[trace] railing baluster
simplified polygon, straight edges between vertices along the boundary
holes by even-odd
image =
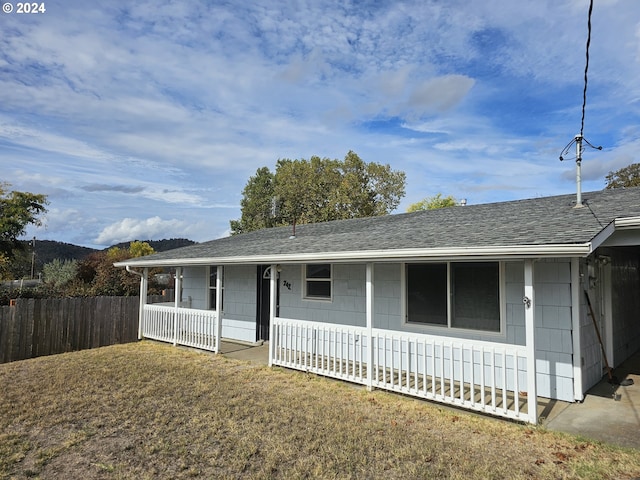
[[[407,339],[406,342],[406,348],[407,346],[406,355],[406,379],[405,377],[406,386],[407,390],[410,390],[410,382],[411,370],[410,351],[411,343],[409,339]]]
[[[470,347],[470,378],[469,382],[470,392],[470,401],[472,405],[475,405],[475,373],[474,348],[472,344]]]
[[[495,348],[491,348],[491,363],[490,361],[491,369],[491,385],[492,394],[491,392],[492,403],[492,407],[494,411],[497,409],[496,403],[496,391],[497,387],[496,383],[497,381],[496,377],[495,364]]]
[[[414,382],[414,390],[419,393],[419,369],[418,364],[419,366],[418,351],[418,340],[416,337],[414,341],[415,361]]]
[[[464,403],[464,350],[465,352],[464,344],[462,344],[460,348],[460,382],[459,380],[460,386],[460,399],[461,403]]]
[[[484,367],[485,352],[484,345],[480,349],[481,360],[480,361],[480,389],[481,405],[483,408],[486,406],[485,391],[485,365]]]
[[[506,356],[505,351],[501,348],[502,362],[502,404],[504,413],[507,413],[507,398],[506,393],[507,389],[506,380]]]
[[[514,364],[514,411],[516,415],[519,415],[519,392],[518,369],[518,355],[516,350],[513,354]]]

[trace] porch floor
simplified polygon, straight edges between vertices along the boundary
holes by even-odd
[[[614,375],[621,381],[626,378],[634,380],[634,384],[629,386],[616,386],[609,384],[606,377],[586,394],[585,399],[582,403],[570,403],[542,398],[538,398],[538,415],[543,425],[550,430],[565,432],[617,445],[640,449],[640,350],[615,370]],[[245,345],[221,341],[221,353],[230,358],[268,365],[268,342],[261,345]]]
[[[550,430],[560,431],[578,435],[616,445],[640,449],[640,349],[613,371],[613,375],[621,382],[625,379],[633,380],[633,385],[627,386],[611,385],[606,376],[586,394],[583,403],[571,403],[557,402],[549,411],[543,424]]]

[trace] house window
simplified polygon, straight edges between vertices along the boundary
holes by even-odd
[[[470,262],[466,263],[418,264],[406,265],[407,321],[411,323],[493,332],[500,332],[501,325],[500,304],[500,271],[498,262]]]
[[[209,266],[209,279],[208,283],[209,297],[209,309],[217,310],[216,300],[217,298],[217,266]]]
[[[304,284],[305,286],[304,297],[310,299],[314,299],[331,300],[332,280],[331,274],[332,272],[330,264],[308,264],[304,266]]]

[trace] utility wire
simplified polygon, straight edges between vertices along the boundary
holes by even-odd
[[[585,118],[586,102],[588,79],[589,55],[589,50],[591,38],[591,21],[593,6],[593,0],[591,0],[588,13],[588,32],[586,46],[586,61],[584,75],[583,103],[582,108],[582,114],[581,123],[580,136],[583,136]]]

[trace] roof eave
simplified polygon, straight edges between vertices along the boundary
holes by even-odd
[[[612,237],[615,232],[622,231],[636,230],[640,229],[640,216],[635,216],[631,217],[627,217],[617,218],[612,221],[593,238],[591,242],[593,250],[604,244]]]
[[[181,258],[158,260],[146,260],[142,257],[115,263],[115,267],[159,267],[213,265],[244,264],[300,263],[319,262],[346,263],[361,261],[392,262],[411,260],[449,260],[462,259],[471,260],[480,259],[572,257],[583,257],[588,255],[593,251],[591,243],[502,246],[414,249],[376,250],[336,252],[324,252],[285,254],[216,257]]]

